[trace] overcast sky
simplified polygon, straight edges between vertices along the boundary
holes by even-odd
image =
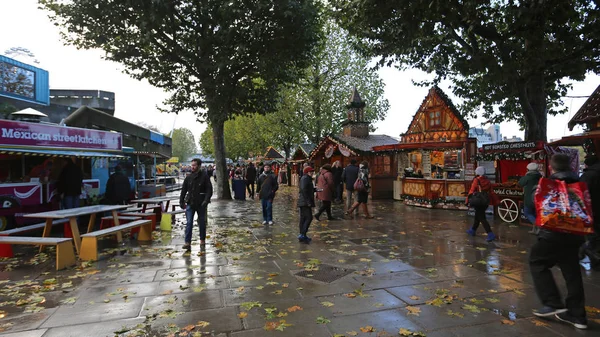
[[[47,17],[46,13],[38,9],[37,0],[0,0],[0,13],[4,13],[0,22],[0,54],[10,47],[23,47],[32,51],[40,62],[38,66],[50,72],[50,88],[55,89],[95,89],[116,92],[116,117],[132,122],[143,122],[157,126],[162,132],[170,132],[173,127],[186,127],[192,130],[197,139],[207,125],[196,122],[195,115],[191,112],[179,114],[162,114],[154,107],[167,97],[166,93],[144,81],[134,80],[121,72],[122,67],[116,63],[102,60],[103,53],[99,51],[78,50],[70,46],[64,46],[60,40],[58,30]],[[417,70],[401,72],[392,68],[378,70],[386,85],[385,94],[390,103],[390,109],[386,119],[375,124],[377,128],[376,134],[385,134],[397,137],[406,130],[413,116],[427,93],[427,88],[417,87],[410,82],[414,79],[425,79],[427,75]],[[548,129],[548,139],[559,138],[564,135],[582,131],[579,128],[570,133],[565,125],[584,102],[586,98],[565,98],[564,103],[569,109],[568,114],[549,118]],[[576,82],[569,96],[589,96],[600,83],[600,76],[590,74],[584,82]],[[503,123],[500,130],[504,136],[524,136],[515,123]],[[483,120],[469,120],[470,127],[480,127]],[[457,103],[446,86],[440,87]]]

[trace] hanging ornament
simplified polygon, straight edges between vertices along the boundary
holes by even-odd
[[[347,147],[341,144],[339,144],[338,147],[339,150],[343,156],[348,157],[350,156],[351,152]]]
[[[333,154],[335,149],[335,145],[331,144],[330,144],[325,151],[325,156],[326,158],[330,158]]]

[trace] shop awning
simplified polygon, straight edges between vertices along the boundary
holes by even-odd
[[[114,153],[103,152],[85,151],[63,150],[55,150],[33,149],[0,148],[0,154],[13,155],[41,156],[48,157],[71,157],[73,156],[83,158],[123,158],[124,156]]]

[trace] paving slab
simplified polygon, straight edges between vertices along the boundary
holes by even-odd
[[[138,317],[141,311],[144,300],[144,298],[133,298],[126,302],[115,303],[111,302],[105,303],[83,303],[79,305],[61,306],[42,324],[41,328],[47,328],[71,325],[98,322],[102,322],[120,319]]]
[[[332,333],[347,336],[354,335],[355,332],[358,336],[374,336],[378,335],[385,336],[398,336],[398,333],[401,328],[416,332],[424,331],[426,329],[422,326],[417,324],[406,317],[405,313],[397,309],[380,311],[368,313],[364,313],[332,318],[330,323],[326,325]],[[389,334],[383,334],[383,331]],[[368,332],[363,332],[364,329]],[[367,331],[372,330],[372,332]]]
[[[334,306],[329,307],[330,312],[335,316],[349,315],[376,311],[380,311],[386,309],[402,307],[406,306],[405,303],[385,290],[374,290],[372,291],[361,291],[331,296],[318,297],[319,302],[330,302],[334,304]]]
[[[129,319],[115,320],[98,323],[82,324],[50,328],[42,337],[79,337],[83,336],[90,337],[105,337],[118,335],[114,332],[122,331],[124,332],[121,336],[126,335],[131,329],[144,322],[145,318],[133,318]]]

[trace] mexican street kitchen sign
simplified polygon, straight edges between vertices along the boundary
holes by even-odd
[[[122,151],[122,137],[121,133],[110,132],[86,129],[66,127],[61,126],[8,120],[0,120],[0,146],[21,147],[48,148],[60,148],[113,151]]]

